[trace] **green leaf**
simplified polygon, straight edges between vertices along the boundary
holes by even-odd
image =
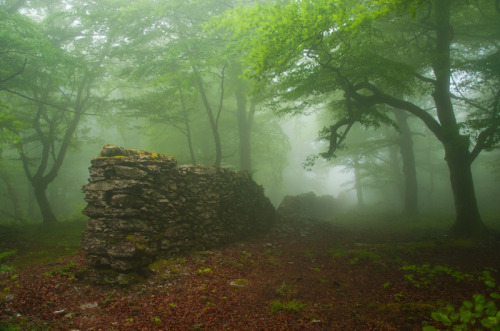
[[[489,287],[494,288],[496,285],[494,281],[489,280],[485,280],[484,283],[486,285]]]
[[[446,326],[451,326],[452,324],[451,320],[449,318],[445,313],[441,312],[432,312],[431,315],[433,319],[442,323]]]
[[[470,310],[471,309],[472,309],[474,305],[473,302],[469,301],[470,300],[466,300],[464,301],[463,301],[462,305],[466,308]]]
[[[485,327],[490,329],[497,325],[498,325],[499,322],[497,318],[495,317],[487,317],[481,320],[481,325]]]
[[[472,312],[469,310],[464,310],[460,312],[460,321],[466,323],[467,323],[471,320],[472,316]]]

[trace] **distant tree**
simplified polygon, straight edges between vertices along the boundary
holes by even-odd
[[[478,60],[488,58],[498,53],[497,39],[500,28],[499,12],[492,0],[475,1],[429,0],[425,1],[387,0],[375,2],[338,0],[315,1],[291,1],[286,5],[256,5],[251,8],[231,11],[220,25],[228,31],[229,39],[246,54],[255,76],[269,81],[283,79],[294,83],[288,89],[312,96],[343,90],[346,104],[343,111],[339,111],[339,122],[331,127],[330,155],[334,153],[354,122],[369,122],[376,124],[387,120],[386,106],[412,114],[423,122],[444,147],[455,202],[456,220],[453,232],[465,236],[482,236],[486,230],[479,213],[472,177],[471,165],[481,151],[491,149],[500,140],[498,99],[500,95],[498,80],[485,80],[487,71],[476,66]],[[412,102],[408,99],[415,93],[422,96],[419,101]],[[433,100],[433,109],[422,108],[429,99]],[[241,40],[240,36],[253,35],[250,40]]]
[[[8,81],[10,86],[2,88],[10,97],[8,101],[10,108],[15,109],[16,118],[30,125],[23,129],[16,144],[20,154],[26,176],[31,183],[45,224],[57,223],[57,218],[53,211],[46,193],[48,186],[57,176],[81,119],[98,102],[96,85],[96,81],[103,73],[101,66],[111,40],[107,39],[103,42],[97,38],[96,31],[91,27],[82,25],[85,20],[80,18],[74,6],[70,12],[64,5],[52,7],[29,7],[34,12],[38,12],[43,22],[36,24],[25,18],[16,21],[15,31],[26,31],[36,25],[37,42],[29,45],[28,51],[24,50],[26,44],[31,42],[33,38],[22,33],[15,34],[19,41],[10,48],[8,54],[24,54],[24,70]],[[11,72],[20,71],[17,65]],[[5,68],[13,68],[12,62]],[[9,14],[13,17],[19,14]],[[99,30],[99,37],[103,37]]]

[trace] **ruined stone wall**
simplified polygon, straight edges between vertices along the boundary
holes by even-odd
[[[316,220],[330,220],[337,212],[337,204],[333,196],[329,195],[317,196],[313,192],[309,192],[293,196],[285,196],[277,209],[277,213],[280,218],[290,220],[299,220],[303,219]]]
[[[175,254],[194,249],[202,249],[238,240],[246,236],[267,230],[275,221],[275,210],[268,198],[264,196],[263,188],[255,183],[246,172],[235,173],[229,169],[186,165],[178,165],[174,159],[160,154],[141,151],[128,150],[112,145],[104,146],[99,157],[92,160],[89,183],[82,188],[85,193],[88,204],[83,213],[89,217],[81,242],[82,249],[87,252],[88,263],[93,266],[107,266],[120,271],[127,271],[147,265],[159,256]]]

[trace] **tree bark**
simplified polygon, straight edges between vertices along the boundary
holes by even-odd
[[[450,23],[450,10],[451,0],[435,0],[433,3],[435,7],[436,43],[432,66],[434,74],[436,78],[433,96],[435,103],[438,117],[443,129],[443,137],[442,142],[445,149],[445,157],[450,173],[450,180],[453,192],[456,215],[456,220],[452,230],[457,235],[471,237],[485,235],[486,228],[481,219],[475,194],[471,167],[473,159],[469,151],[470,142],[468,137],[460,135],[460,129],[457,123],[450,95],[451,64],[450,57],[451,52],[452,30]]]
[[[220,136],[218,131],[218,127],[216,119],[215,119],[213,111],[208,100],[201,76],[194,64],[192,67],[195,74],[196,83],[209,120],[210,125],[213,136],[215,147],[215,156],[214,167],[221,167],[222,155],[222,148]]]
[[[185,128],[185,133],[187,140],[192,164],[196,164],[196,159],[192,140],[192,136],[191,131],[190,122],[188,114],[188,110],[185,103],[182,88],[179,88],[180,101],[181,103]]]
[[[48,183],[43,179],[41,180],[36,180],[32,181],[32,185],[34,189],[34,193],[43,219],[43,224],[50,225],[58,223],[57,219],[53,211],[50,203],[47,197],[47,191]]]
[[[445,157],[450,173],[450,180],[454,198],[454,203],[456,215],[456,219],[451,231],[458,236],[473,237],[481,237],[488,231],[481,219],[478,207],[475,193],[471,168],[470,155],[468,148],[468,142],[459,143],[453,142],[445,146]]]

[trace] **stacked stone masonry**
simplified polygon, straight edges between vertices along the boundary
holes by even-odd
[[[87,252],[87,260],[90,265],[98,267],[102,266],[125,272],[143,267],[161,256],[169,256],[195,249],[204,249],[239,240],[246,236],[266,231],[271,227],[275,220],[275,210],[268,198],[264,196],[263,188],[255,183],[245,171],[237,173],[225,168],[184,165],[178,165],[174,159],[160,154],[142,151],[128,150],[112,145],[107,145],[102,150],[99,157],[92,160],[89,183],[82,188],[86,195],[85,199],[89,204],[82,212],[89,217],[81,242],[82,249]]]

